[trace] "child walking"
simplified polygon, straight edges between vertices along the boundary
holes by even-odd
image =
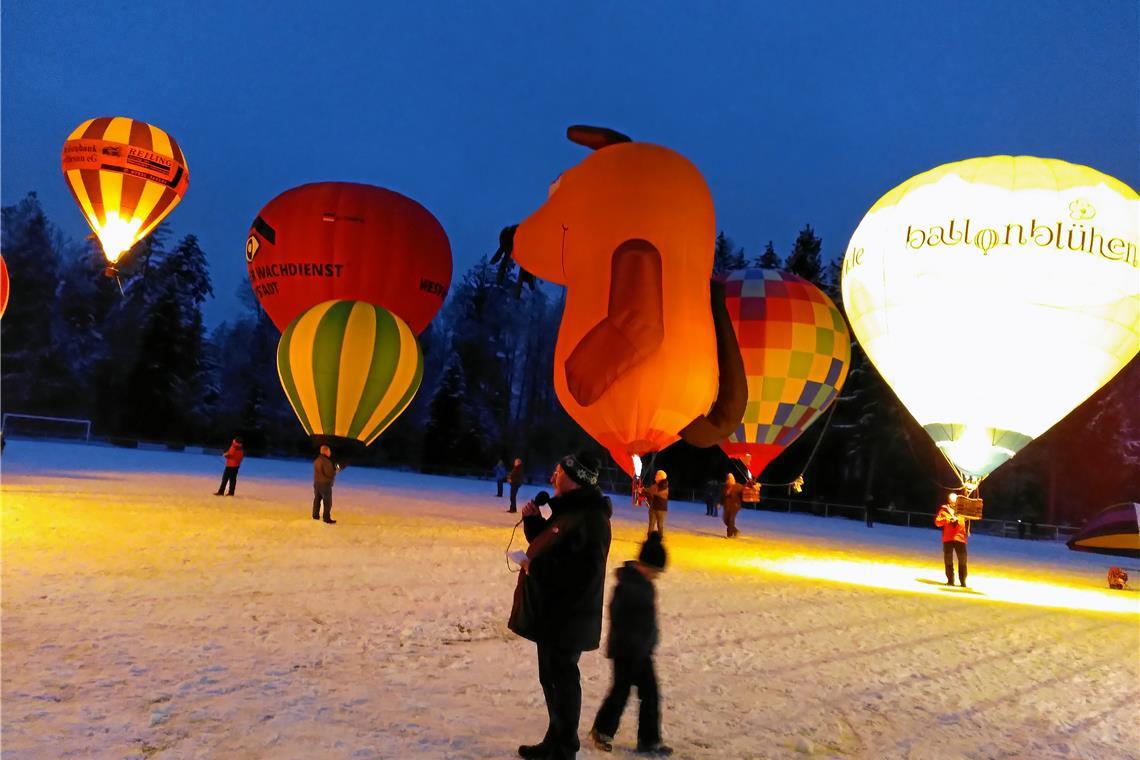
[[[637,752],[648,755],[663,756],[671,755],[674,750],[661,742],[658,686],[652,656],[658,640],[654,580],[666,566],[666,553],[660,532],[650,532],[641,548],[638,560],[628,561],[616,572],[617,580],[610,603],[610,628],[606,656],[613,660],[613,683],[595,718],[590,736],[596,747],[609,752],[632,687],[636,687],[640,701]]]

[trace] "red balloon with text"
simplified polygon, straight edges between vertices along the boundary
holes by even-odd
[[[370,185],[342,182],[322,182],[303,185],[283,192],[265,206],[251,225],[245,251],[250,282],[260,303],[279,330],[284,330],[295,317],[314,305],[333,299],[362,301],[383,307],[398,316],[418,335],[426,328],[444,301],[450,285],[452,266],[450,245],[446,233],[433,215],[419,203],[399,193]]]

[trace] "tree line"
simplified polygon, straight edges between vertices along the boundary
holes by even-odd
[[[251,454],[308,455],[312,449],[281,389],[276,368],[278,332],[243,282],[237,312],[209,332],[203,323],[202,304],[214,294],[207,257],[193,233],[176,239],[165,223],[132,250],[118,281],[101,275],[105,262],[95,243],[68,239],[48,221],[34,192],[3,210],[0,245],[11,276],[12,296],[0,326],[0,397],[5,412],[91,419],[97,436],[220,446],[241,434]],[[366,453],[364,462],[443,473],[486,473],[497,460],[521,457],[535,480],[547,474],[561,453],[595,445],[558,404],[552,381],[554,350],[563,303],[563,291],[547,286],[521,289],[502,279],[485,254],[456,281],[441,312],[419,338],[425,361],[423,385],[412,404]],[[838,402],[764,471],[763,482],[783,485],[804,474],[803,498],[931,511],[955,480],[948,465],[854,342],[850,372]],[[1118,377],[983,483],[987,515],[1075,523],[1109,503],[1136,499],[1140,491],[1140,410],[1134,402],[1140,381],[1140,362],[1133,361]],[[842,309],[839,287],[841,252],[825,258],[822,240],[805,224],[783,257],[771,241],[753,258],[721,231],[715,242],[714,273],[754,267],[786,269],[818,285]],[[719,448],[700,450],[680,442],[657,455],[651,465],[668,470],[674,489],[699,491],[733,468]],[[613,465],[606,474],[610,484],[621,488],[624,478]]]

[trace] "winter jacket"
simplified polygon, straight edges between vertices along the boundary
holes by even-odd
[[[968,520],[959,517],[955,520],[946,506],[942,504],[935,518],[935,525],[942,528],[942,539],[943,543],[955,541],[967,544],[969,532]]]
[[[496,481],[501,481],[505,479],[507,472],[505,466],[501,463],[497,463],[493,469],[493,476]]]
[[[336,469],[330,458],[321,453],[313,462],[314,468],[314,485],[332,485],[335,479],[336,473]]]
[[[521,465],[516,465],[512,467],[509,476],[509,481],[512,486],[520,486],[523,484],[524,480],[523,470]]]
[[[642,490],[648,502],[649,509],[657,511],[668,511],[669,488],[667,480],[661,480]]]
[[[617,582],[610,601],[610,626],[606,656],[612,659],[622,659],[643,660],[651,655],[658,642],[658,630],[656,614],[655,589],[653,583],[638,570],[634,561],[628,561],[616,571]]]
[[[726,484],[723,486],[722,500],[726,510],[741,510],[744,486],[738,483]]]
[[[227,467],[240,467],[242,461],[244,457],[244,453],[242,444],[234,441],[224,455],[225,461]]]
[[[598,648],[600,643],[606,563],[610,546],[612,505],[597,487],[583,486],[550,499],[551,518],[533,515],[522,518],[528,542],[529,569],[519,573],[508,628],[522,637],[572,651],[590,651]]]

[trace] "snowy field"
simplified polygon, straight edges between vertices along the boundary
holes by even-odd
[[[333,527],[310,520],[311,464],[246,458],[234,498],[213,497],[223,467],[220,456],[12,440],[2,458],[2,756],[6,758],[511,758],[518,744],[539,741],[546,723],[533,646],[505,630],[515,580],[503,558],[513,523],[492,483],[350,467],[337,478]],[[742,512],[743,541],[727,541],[701,504],[672,504],[666,534],[671,566],[659,583],[662,637],[657,660],[662,687],[664,736],[682,758],[1140,758],[1140,594],[1103,588],[1109,558],[1071,553],[1059,544],[977,536],[970,542],[971,591],[944,589],[938,533],[801,515]],[[583,655],[583,757],[607,757],[584,740],[609,681],[608,661],[596,651]],[[611,568],[636,555],[644,514],[617,497]],[[612,756],[633,757],[635,712],[630,703]]]

